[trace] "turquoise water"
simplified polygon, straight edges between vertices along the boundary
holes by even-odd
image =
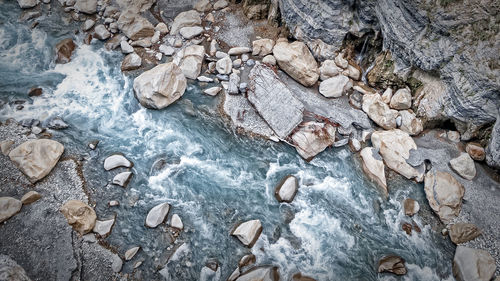
[[[163,110],[157,111],[142,108],[134,97],[132,86],[133,77],[120,72],[122,53],[106,51],[99,41],[89,46],[82,43],[82,35],[73,34],[78,25],[63,23],[55,11],[51,16],[45,16],[38,27],[30,30],[30,23],[17,22],[20,12],[15,2],[0,2],[0,92],[1,98],[0,117],[2,121],[12,117],[18,120],[37,119],[43,122],[59,115],[71,126],[67,130],[53,131],[54,137],[65,145],[67,155],[73,155],[82,160],[84,173],[100,220],[117,215],[117,222],[107,240],[121,255],[130,247],[140,245],[142,249],[133,261],[125,263],[123,272],[131,272],[134,261],[145,260],[136,274],[144,279],[162,278],[157,272],[173,254],[166,266],[171,280],[225,280],[236,267],[239,259],[249,251],[257,255],[257,264],[279,265],[282,281],[299,271],[320,280],[450,280],[453,246],[425,222],[429,219],[417,216],[413,219],[422,227],[422,233],[408,236],[401,229],[401,223],[408,220],[403,214],[401,201],[410,196],[420,202],[423,214],[430,214],[421,185],[395,177],[389,180],[390,191],[387,200],[364,175],[357,158],[344,148],[329,148],[309,163],[302,160],[292,148],[284,144],[238,135],[220,114],[218,107],[219,99],[203,95],[200,84],[190,83],[183,99]],[[177,212],[183,220],[185,229],[175,243],[163,226],[156,229],[144,228],[144,219],[149,209],[163,201],[172,204],[170,215]],[[115,152],[121,152],[134,163],[134,177],[126,189],[111,185],[110,181],[120,170],[107,172],[101,167],[105,158]],[[251,251],[228,234],[236,223],[249,219],[261,219],[263,226],[262,234]],[[300,189],[292,204],[279,204],[273,196],[275,184],[290,173],[299,179]],[[407,261],[408,275],[401,277],[376,273],[377,260],[385,254],[398,254]],[[54,46],[61,38],[73,37],[79,46],[69,64],[54,65]],[[221,268],[219,274],[207,274],[202,268],[209,259],[217,259]],[[35,85],[44,88],[43,96],[29,98],[26,91]],[[101,141],[94,152],[86,146],[92,139]],[[120,200],[120,207],[107,208],[108,200]],[[23,110],[16,109],[18,100],[25,100]]]

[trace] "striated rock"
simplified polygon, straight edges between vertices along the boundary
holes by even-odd
[[[104,25],[100,24],[101,25],[97,25],[94,29],[94,37],[100,40],[106,40],[111,37],[111,33],[108,31]]]
[[[125,167],[129,168],[132,167],[132,163],[127,159],[124,156],[117,154],[109,156],[105,159],[104,164],[104,169],[108,171],[119,167]]]
[[[21,210],[22,206],[22,202],[14,198],[10,197],[0,197],[0,223],[1,223],[7,220],[11,217],[18,213]]]
[[[483,147],[480,144],[472,142],[468,142],[466,146],[466,151],[473,160],[479,161],[483,161],[486,157],[485,151]]]
[[[287,137],[293,130],[297,126],[302,122],[303,116],[304,106],[291,92],[286,85],[282,82],[271,68],[265,65],[258,63],[252,69],[249,75],[248,92],[247,91],[248,99],[255,109],[278,136],[283,139]]]
[[[396,91],[392,97],[390,103],[390,107],[397,110],[403,110],[408,109],[411,107],[411,103],[412,99],[410,90],[408,88],[404,88]]]
[[[480,235],[481,235],[481,231],[480,230],[476,225],[469,223],[456,223],[452,225],[451,225],[449,229],[449,236],[453,243],[457,244],[461,244],[469,241],[474,239]]]
[[[115,218],[112,219],[103,221],[96,220],[95,222],[95,226],[93,228],[93,232],[97,233],[98,234],[103,238],[107,237],[110,234],[115,223]]]
[[[205,54],[205,50],[203,46],[196,45],[192,45],[185,48],[184,51],[183,58],[179,66],[179,67],[186,78],[192,79],[196,79],[200,75],[201,71],[202,64]]]
[[[404,200],[404,211],[405,215],[410,216],[412,216],[419,212],[420,207],[418,202],[410,198],[408,198]]]
[[[119,17],[117,22],[119,30],[123,32],[129,39],[134,40],[138,40],[144,38],[153,36],[155,31],[153,25],[145,18],[136,13],[129,10],[121,13],[120,17]]]
[[[97,0],[76,0],[76,4],[74,6],[77,11],[88,14],[93,14],[97,12]]]
[[[418,70],[413,73],[413,77],[423,84],[415,90],[415,99],[414,104],[416,108],[416,113],[418,117],[422,119],[426,126],[433,126],[438,125],[448,119],[445,115],[445,103],[447,88],[443,81],[438,77],[426,73],[420,70]]]
[[[222,89],[221,87],[212,87],[210,88],[209,88],[205,90],[204,91],[205,94],[212,96],[216,96]]]
[[[183,228],[183,223],[181,219],[178,214],[173,214],[171,218],[170,226],[179,230],[182,230]]]
[[[181,28],[191,26],[198,26],[202,24],[200,16],[198,12],[194,10],[190,10],[188,11],[179,13],[175,18],[170,30],[170,34],[175,35],[179,32]]]
[[[252,42],[252,55],[255,56],[261,56],[263,57],[272,53],[275,42],[271,39],[260,39]]]
[[[496,267],[494,258],[486,251],[478,249],[474,249],[462,246],[457,246],[455,254],[453,261],[453,274],[457,281],[465,281],[472,280],[483,281],[487,281],[491,280],[495,272]]]
[[[291,175],[287,175],[289,176],[284,177],[276,187],[275,190],[275,195],[276,199],[280,202],[284,202],[291,203],[293,200],[298,190],[298,183],[297,178]]]
[[[389,108],[387,104],[383,102],[381,96],[378,94],[371,94],[367,95],[363,95],[362,102],[362,109],[376,124],[385,129],[388,130],[396,128],[396,118],[398,115],[398,111]]]
[[[140,56],[135,53],[131,53],[126,56],[125,57],[123,61],[122,60],[121,69],[123,71],[127,71],[134,70],[140,68],[142,64],[142,60]],[[121,41],[124,42],[126,41]]]
[[[31,280],[28,276],[23,268],[15,261],[8,256],[6,255],[0,255],[0,280],[3,281],[31,281]]]
[[[21,199],[22,204],[25,205],[30,204],[37,201],[38,200],[42,197],[38,192],[34,191],[30,191],[24,195],[23,196]]]
[[[443,222],[446,223],[457,217],[460,211],[465,190],[463,186],[449,173],[438,171],[430,171],[425,175],[424,190],[430,206]]]
[[[203,13],[211,10],[213,6],[212,5],[209,0],[199,0],[193,7],[195,10],[201,13]]]
[[[255,242],[256,242],[260,235],[262,231],[262,226],[260,220],[251,220],[242,223],[237,226],[231,233],[231,234],[239,239],[241,243],[251,248]]]
[[[95,211],[89,206],[83,202],[78,200],[69,200],[62,206],[60,210],[74,230],[78,232],[82,235],[86,234],[92,231],[95,225],[97,217]]]
[[[136,246],[137,247],[133,247],[127,250],[124,255],[125,260],[128,261],[132,259],[137,253],[140,249],[140,247]]]
[[[343,75],[338,75],[331,78],[329,78],[321,82],[319,88],[319,92],[324,96],[328,98],[337,98],[341,96],[349,88],[351,87],[348,87],[353,85],[349,83],[349,78]]]
[[[326,123],[321,123],[313,121],[309,121],[304,123],[299,126],[297,131],[293,133],[291,137],[294,145],[297,151],[301,157],[308,161],[312,160],[315,156],[324,150],[328,147],[334,144],[335,138],[336,128],[330,124]]]
[[[20,8],[25,9],[32,8],[38,5],[39,1],[37,0],[17,0],[18,4],[19,4]]]
[[[224,57],[218,60],[216,64],[216,69],[219,74],[230,74],[232,70],[232,62],[229,56],[224,56]]]
[[[372,147],[366,147],[360,151],[360,155],[363,161],[363,167],[362,165],[364,171],[370,179],[377,183],[381,187],[387,195],[387,186],[385,174],[385,167],[381,157],[376,149]]]
[[[76,45],[72,39],[71,38],[67,38],[62,40],[57,44],[55,48],[57,57],[56,59],[56,63],[64,64],[70,62],[72,54],[76,47]]]
[[[112,183],[119,186],[126,187],[132,176],[133,175],[132,172],[123,172],[118,174],[113,178]]]
[[[57,163],[64,151],[64,146],[56,141],[45,139],[39,139],[35,140],[28,140],[12,150],[9,154],[10,160],[29,178],[30,182],[34,183],[40,180],[50,173],[51,171]]]
[[[179,30],[179,32],[183,38],[187,39],[188,40],[198,36],[203,32],[203,28],[200,26],[187,26],[189,27],[184,27]]]
[[[408,272],[405,266],[405,260],[402,258],[398,256],[386,256],[379,260],[378,273],[384,272],[388,272],[393,273],[397,275],[404,275]]]
[[[317,82],[319,77],[319,72],[316,60],[314,58],[307,47],[303,42],[297,41],[291,43],[280,41],[276,43],[273,49],[273,54],[280,68],[297,81],[307,87],[311,86]]]
[[[416,117],[412,110],[403,110],[399,111],[399,116],[401,116],[401,124],[399,127],[402,131],[406,132],[412,136],[420,134],[423,130],[423,125],[420,119]]]
[[[476,173],[475,163],[474,162],[470,156],[466,153],[462,153],[459,157],[450,160],[450,165],[453,170],[462,177],[466,179],[471,180],[475,177]]]
[[[155,228],[164,221],[169,211],[170,207],[171,206],[167,203],[162,203],[152,208],[149,212],[146,218],[145,224],[146,226],[151,228]]]
[[[494,125],[491,133],[491,137],[486,149],[486,163],[490,166],[496,169],[500,169],[500,118],[498,118]]]
[[[332,77],[339,75],[342,71],[342,69],[337,66],[333,60],[327,60],[323,61],[319,69],[320,73],[320,75],[319,79],[322,80],[326,80]]]
[[[398,129],[394,129],[389,131],[377,131],[372,134],[371,139],[373,146],[379,150],[381,155],[383,158],[385,163],[388,167],[409,179],[414,179],[418,182],[422,182],[424,177],[425,167],[421,166],[416,168],[405,162],[409,159],[411,150],[416,150],[417,147],[413,139],[407,133]]]
[[[280,278],[277,267],[265,266],[258,266],[260,267],[255,267],[247,271],[240,275],[241,276],[236,279],[236,281],[258,281],[256,280],[265,281],[278,281],[281,279]]]
[[[187,85],[186,79],[180,68],[173,63],[164,63],[166,64],[161,64],[143,73],[135,79],[133,87],[136,96],[139,101],[144,107],[156,109],[161,109],[166,107],[178,99],[183,95]]]

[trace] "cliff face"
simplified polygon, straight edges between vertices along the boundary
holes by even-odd
[[[319,39],[338,48],[348,32],[358,36],[371,29],[382,33],[384,49],[390,50],[399,70],[414,67],[439,76],[446,86],[446,92],[436,101],[443,110],[443,117],[453,120],[464,140],[476,137],[482,127],[491,125],[495,121],[500,103],[500,68],[499,64],[500,44],[500,2],[493,0],[474,0],[470,1],[454,0],[427,1],[421,0],[367,0],[363,1],[347,0],[279,0],[282,18],[295,36],[299,35],[309,40]]]

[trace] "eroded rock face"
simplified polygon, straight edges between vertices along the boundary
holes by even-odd
[[[16,214],[20,211],[22,206],[22,202],[14,198],[10,197],[0,197],[0,223],[4,222],[5,221]]]
[[[4,255],[0,255],[0,280],[3,281],[31,281],[31,280],[27,275],[25,271],[22,267],[17,264],[18,263],[9,257],[10,256]]]
[[[186,79],[180,68],[173,63],[164,63],[166,64],[161,64],[143,73],[135,79],[133,87],[136,96],[139,101],[144,107],[156,109],[161,109],[166,107],[178,99],[183,95],[187,85]]]
[[[70,62],[72,54],[76,47],[76,45],[71,38],[66,38],[61,41],[57,44],[55,48],[57,57],[56,59],[56,63],[60,63],[62,64]]]
[[[282,179],[275,189],[275,196],[279,202],[285,202],[289,203],[292,202],[297,192],[298,188],[298,183],[297,178],[291,175],[289,175]]]
[[[382,158],[379,154],[377,150],[372,147],[366,147],[360,151],[360,155],[363,161],[363,167],[362,165],[364,171],[370,179],[377,183],[383,189],[386,195],[388,193],[386,180],[385,173],[385,167]]]
[[[330,124],[326,123],[321,123],[313,121],[309,121],[304,123],[300,125],[297,131],[293,133],[291,137],[297,151],[301,157],[308,161],[312,160],[315,156],[324,150],[328,147],[334,144],[335,138],[336,128]]]
[[[396,128],[396,119],[398,115],[398,111],[392,109],[384,102],[379,94],[368,94],[363,96],[362,109],[376,124],[385,129],[388,130]]]
[[[430,171],[425,175],[424,187],[425,193],[431,207],[434,211],[444,223],[447,223],[456,217],[457,217],[460,212],[465,189],[451,174],[439,171]]]
[[[84,235],[92,231],[95,225],[97,217],[95,211],[89,206],[83,202],[78,200],[69,200],[62,206],[60,210],[74,230],[80,233],[80,235]]]
[[[124,11],[120,16],[117,22],[119,28],[126,36],[132,40],[138,40],[143,38],[150,37],[154,35],[154,26],[146,19],[138,14],[134,13],[131,11]]]
[[[273,54],[280,68],[297,81],[307,87],[314,85],[319,80],[319,71],[317,63],[307,47],[303,42],[297,41],[291,43],[280,41],[273,47]]]
[[[232,232],[231,235],[236,236],[245,246],[252,247],[259,237],[262,231],[262,226],[260,220],[251,220],[242,223],[235,228]]]
[[[237,281],[254,281],[258,280],[263,281],[279,281],[280,279],[277,267],[273,267],[263,266],[261,267],[255,267],[245,272],[239,276],[236,280]]]
[[[378,271],[379,273],[384,272],[388,272],[393,273],[397,275],[403,275],[407,273],[407,271],[405,265],[405,260],[398,256],[387,256],[382,258],[379,262]]]
[[[488,281],[492,278],[496,268],[495,261],[493,257],[487,252],[483,250],[478,249],[474,249],[462,246],[457,246],[455,254],[453,261],[453,274],[455,278],[459,281],[477,280],[478,281]]]
[[[451,225],[449,229],[449,235],[451,240],[456,244],[460,244],[474,239],[480,235],[481,235],[481,231],[476,225],[468,223],[456,223],[452,225]]]
[[[45,139],[39,139],[35,140],[28,140],[12,150],[9,154],[11,160],[29,179],[33,184],[48,175],[57,163],[64,151],[64,146],[56,141]]]

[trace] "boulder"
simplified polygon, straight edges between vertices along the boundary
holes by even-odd
[[[83,13],[89,14],[93,14],[97,12],[97,0],[76,0],[76,4],[74,6],[77,11]]]
[[[491,280],[494,274],[496,269],[495,260],[488,252],[483,250],[470,248],[462,246],[457,246],[455,254],[453,261],[453,274],[457,281],[487,281]]]
[[[6,255],[0,255],[0,281],[31,281],[31,280],[28,276],[23,268],[15,261],[8,256]]]
[[[162,203],[152,208],[149,212],[146,218],[145,224],[146,226],[151,228],[155,228],[164,221],[169,211],[170,207],[171,206],[167,203]]]
[[[446,172],[436,171],[430,171],[425,175],[424,190],[430,206],[443,222],[447,223],[457,217],[460,212],[465,189],[452,175]]]
[[[261,56],[263,57],[272,53],[273,49],[275,43],[274,40],[265,38],[267,39],[259,39],[252,42],[252,55],[255,56]]]
[[[268,64],[272,66],[275,66],[277,62],[276,61],[275,57],[272,55],[268,55],[266,56],[262,59],[262,63]]]
[[[382,97],[382,101],[387,104],[389,104],[392,98],[393,92],[391,88],[388,88],[383,92]]]
[[[281,279],[280,278],[277,267],[265,266],[258,266],[260,267],[255,267],[245,272],[239,276],[236,280],[237,281],[278,281]]]
[[[57,57],[56,59],[56,63],[64,64],[70,62],[72,54],[76,47],[76,45],[72,39],[71,38],[67,38],[62,40],[57,44],[55,48]]]
[[[313,121],[309,121],[300,125],[290,138],[292,138],[292,142],[300,156],[307,161],[309,161],[317,155],[328,147],[334,144],[335,138],[336,128],[328,123],[321,123]]]
[[[111,267],[113,271],[113,272],[117,273],[121,271],[123,265],[123,261],[122,260],[118,255],[114,254],[113,254],[112,258],[112,262]]]
[[[5,221],[16,214],[20,211],[22,206],[22,202],[14,198],[10,197],[0,197],[0,223],[4,222]]]
[[[10,154],[11,149],[14,144],[14,141],[10,140],[5,140],[0,142],[0,149],[3,155],[8,156],[9,152]]]
[[[91,19],[87,19],[82,26],[82,30],[87,31],[91,29],[95,24],[95,21]]]
[[[35,140],[28,140],[12,150],[9,154],[9,157],[14,163],[28,178],[30,182],[34,183],[40,180],[50,173],[57,163],[64,151],[64,146],[57,141],[46,139],[39,139]]]
[[[392,256],[386,256],[379,260],[378,273],[384,272],[388,272],[393,273],[397,275],[404,275],[408,272],[405,266],[405,260],[399,256],[395,256],[391,255]]]
[[[219,74],[230,74],[232,70],[232,62],[229,56],[224,56],[224,57],[218,60],[216,64],[216,69]]]
[[[136,96],[139,101],[144,107],[156,109],[161,109],[166,107],[178,99],[183,95],[187,85],[186,79],[180,68],[173,63],[163,63],[143,73],[135,79],[133,87]]]
[[[339,53],[335,58],[334,61],[338,67],[342,68],[343,69],[347,69],[348,65],[349,65],[348,61],[344,58],[343,53]]]
[[[179,67],[186,78],[192,79],[196,79],[200,74],[203,61],[205,54],[205,50],[203,46],[195,45],[190,45],[184,49],[183,58],[179,66]]]
[[[120,186],[125,187],[127,186],[129,181],[133,174],[132,172],[123,172],[118,174],[113,178],[112,183]]]
[[[239,89],[240,77],[237,73],[233,72],[229,77],[228,93],[231,94],[237,94],[239,93]]]
[[[219,0],[215,2],[213,6],[214,10],[219,10],[227,7],[230,4],[225,0]]]
[[[390,107],[397,110],[402,110],[409,109],[411,106],[412,98],[411,94],[410,89],[406,88],[402,88],[402,89],[397,90],[392,97],[390,103]]]
[[[128,10],[123,12],[122,12],[117,22],[119,30],[124,34],[131,40],[137,40],[148,37],[152,37],[155,31],[153,25],[145,18],[134,12]]]
[[[401,117],[401,124],[399,127],[401,130],[406,132],[411,135],[416,135],[420,134],[423,130],[423,126],[422,121],[418,118],[416,116],[411,110],[402,110],[398,112]]]
[[[319,79],[323,81],[338,75],[342,72],[342,69],[337,66],[333,60],[326,60],[321,63],[321,65],[319,69],[320,75]]]
[[[453,159],[449,162],[452,169],[458,174],[462,177],[468,180],[472,180],[475,176],[476,174],[476,170],[474,160],[470,157],[468,153],[463,153],[458,157]]]
[[[461,244],[469,241],[472,240],[481,235],[481,231],[476,225],[469,223],[454,223],[456,224],[452,224],[449,228],[449,236],[453,243],[457,244]]]
[[[289,176],[284,177],[276,187],[275,190],[275,195],[276,199],[280,202],[284,202],[291,203],[293,200],[298,190],[298,183],[297,178],[291,175],[287,175]]]
[[[361,150],[360,155],[363,161],[362,167],[364,171],[370,179],[378,184],[384,191],[387,195],[387,186],[385,174],[385,167],[381,157],[376,149],[372,147],[366,147]]]
[[[209,88],[205,90],[204,91],[205,94],[212,96],[216,96],[222,89],[221,87],[212,87],[210,88]]]
[[[243,256],[238,263],[238,267],[241,268],[242,268],[249,265],[254,264],[256,262],[256,258],[254,254],[248,254],[244,256]]]
[[[307,87],[314,85],[318,81],[319,75],[318,64],[307,47],[303,42],[297,41],[291,43],[280,41],[273,47],[273,54],[280,68],[297,81]]]
[[[349,87],[350,89],[349,85],[352,86],[352,84],[350,84],[349,78],[343,75],[338,75],[331,78],[329,78],[321,82],[319,88],[319,92],[324,96],[328,98],[337,98],[341,96]]]
[[[135,53],[131,53],[126,56],[125,57],[123,61],[122,60],[121,69],[123,71],[127,71],[134,70],[140,68],[142,64],[142,60],[140,56]],[[131,46],[132,50],[134,49]],[[121,41],[124,42],[126,41]]]
[[[232,56],[236,56],[251,52],[251,49],[247,47],[232,47],[234,48],[230,48],[228,52],[228,55]]]
[[[478,143],[470,142],[466,144],[466,151],[472,159],[477,161],[481,161],[485,160],[486,156],[484,148]]]
[[[359,81],[361,77],[361,73],[359,69],[356,67],[349,64],[346,71],[347,76],[354,80]]]
[[[412,216],[419,212],[420,207],[418,202],[410,198],[408,198],[404,200],[404,211],[405,215],[410,216]]]
[[[25,205],[30,204],[37,201],[38,200],[42,197],[38,192],[34,191],[30,191],[24,195],[23,196],[21,199],[22,204]]]
[[[193,7],[195,10],[201,13],[203,13],[211,10],[213,6],[212,5],[209,0],[199,0]]]
[[[103,238],[107,237],[110,234],[115,223],[115,218],[112,219],[103,221],[97,220],[95,221],[95,225],[93,228],[93,232],[97,233],[98,234]]]
[[[248,100],[276,134],[280,138],[285,139],[303,120],[304,105],[295,97],[287,86],[280,80],[275,72],[269,67],[263,64],[257,63],[250,72],[247,92]]]
[[[19,4],[20,8],[25,9],[32,8],[38,5],[39,1],[37,0],[17,0],[18,4]]]
[[[166,56],[171,56],[175,53],[175,49],[173,47],[165,45],[160,45],[159,50],[162,53]]]
[[[140,247],[136,246],[131,248],[126,251],[124,257],[126,261],[128,261],[132,259],[137,253],[140,249]]]
[[[175,214],[173,214],[171,218],[170,225],[170,226],[179,230],[182,230],[183,228],[183,223],[179,215]]]
[[[252,247],[259,237],[262,231],[262,226],[260,220],[251,220],[242,223],[237,226],[231,233],[231,234],[239,239],[241,243],[243,243],[245,246]]]
[[[156,33],[157,30],[160,34],[160,35],[164,35],[168,33],[169,31],[168,26],[163,22],[159,22],[155,27],[154,29]]]
[[[95,211],[88,205],[81,201],[77,200],[69,200],[62,206],[60,210],[74,230],[80,233],[80,235],[84,235],[92,231],[95,225],[97,217]]]
[[[187,39],[188,40],[198,36],[202,33],[204,29],[200,26],[188,26],[180,29],[179,32],[183,38]]]
[[[190,10],[188,11],[179,13],[175,18],[170,30],[170,34],[175,35],[179,32],[181,28],[191,26],[198,26],[202,24],[200,16],[198,12],[194,10]]]
[[[107,30],[105,26],[101,24],[98,24],[94,29],[94,37],[101,40],[106,40],[111,37],[111,33]]]
[[[378,94],[370,94],[366,95],[363,95],[362,102],[362,109],[376,124],[385,129],[388,130],[396,128],[396,118],[398,115],[398,111],[389,108],[387,104],[383,102],[381,96]]]
[[[123,155],[115,154],[106,158],[104,162],[104,169],[108,171],[119,167],[124,167],[128,168],[132,167],[132,163],[126,158]]]
[[[413,139],[407,133],[398,129],[394,129],[389,131],[377,131],[372,133],[371,140],[374,147],[379,150],[381,155],[383,158],[386,165],[390,168],[408,179],[413,179],[419,182],[423,181],[425,171],[425,167],[422,165],[418,167],[414,167],[407,163],[410,156],[410,151],[418,149]]]

